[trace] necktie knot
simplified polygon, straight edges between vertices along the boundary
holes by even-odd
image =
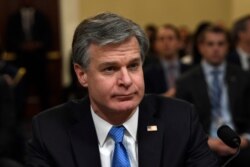
[[[220,76],[221,71],[217,70],[213,70],[212,72],[211,70],[211,73],[214,78],[218,78],[219,74]]]
[[[113,126],[109,132],[109,136],[116,142],[114,143],[118,143],[123,141],[124,132],[125,130],[124,126]]]

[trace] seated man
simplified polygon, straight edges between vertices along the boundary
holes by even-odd
[[[249,148],[249,140],[250,128],[249,124],[250,120],[250,81],[247,73],[246,73],[238,67],[229,64],[225,62],[228,49],[228,39],[227,32],[221,28],[212,26],[213,27],[206,28],[202,34],[198,38],[200,52],[202,55],[202,63],[186,74],[177,81],[176,92],[177,97],[193,103],[199,115],[205,131],[210,135],[208,142],[210,148],[220,156],[225,157],[233,154],[237,151],[229,147],[222,142],[217,136],[217,130],[223,123],[228,125],[241,135],[241,146],[242,150],[238,158],[232,162],[233,166],[250,166],[249,159],[250,155]]]
[[[246,15],[238,19],[234,24],[232,28],[232,33],[234,48],[228,55],[227,60],[232,63],[240,67],[244,70],[250,72],[250,15]]]
[[[146,167],[192,167],[196,166],[203,167],[212,167],[216,166],[217,161],[207,144],[207,137],[200,124],[197,115],[190,104],[180,101],[166,98],[159,96],[144,96],[144,83],[142,65],[148,46],[148,40],[140,27],[132,21],[111,13],[103,13],[94,17],[84,20],[77,28],[74,35],[72,47],[74,67],[78,80],[83,87],[87,87],[89,92],[88,97],[78,101],[71,101],[43,112],[33,118],[33,136],[28,146],[27,166],[32,167],[40,166],[47,167],[73,167],[77,166],[82,167],[86,166],[97,167],[101,166],[106,167],[135,167],[139,166]]]
[[[175,82],[180,75],[184,72],[189,69],[189,65],[182,63],[179,58],[180,40],[180,35],[178,30],[175,26],[170,24],[167,24],[162,26],[157,30],[155,44],[155,49],[157,56],[157,60],[152,63],[146,67],[145,67],[144,71],[145,85],[145,93],[161,94],[167,96],[175,96]]]

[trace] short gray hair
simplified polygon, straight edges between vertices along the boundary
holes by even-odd
[[[140,51],[142,62],[144,59],[149,47],[149,42],[147,37],[142,29],[137,24],[130,20],[113,13],[109,13],[105,12],[107,13],[102,13],[95,16],[82,21],[77,27],[74,34],[72,45],[72,55],[73,63],[76,63],[80,65],[86,70],[90,62],[90,56],[88,53],[89,46],[94,43],[100,46],[104,46],[110,44],[122,43],[127,39],[131,37],[135,37],[138,41],[140,47]]]

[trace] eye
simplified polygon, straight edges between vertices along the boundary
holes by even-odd
[[[135,62],[137,63],[133,63],[128,66],[128,68],[132,71],[136,71],[138,68],[140,64],[141,63]]]
[[[104,73],[111,74],[114,72],[115,72],[115,71],[117,68],[113,66],[110,66],[103,69],[103,71]]]
[[[214,43],[212,42],[207,42],[207,45],[210,47],[214,46]]]

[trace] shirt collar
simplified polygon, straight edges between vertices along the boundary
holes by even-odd
[[[180,65],[180,64],[177,58],[174,59],[170,61],[168,61],[164,59],[161,60],[161,62],[163,66],[163,67],[167,69],[170,65],[175,67],[179,67]]]
[[[219,65],[215,67],[216,66],[213,66],[210,64],[205,60],[204,59],[201,63],[203,69],[206,75],[212,74],[211,73],[212,71],[217,70],[222,72],[222,74],[224,74],[226,65],[226,62],[225,61]]]
[[[109,123],[103,119],[94,112],[92,106],[91,108],[91,112],[94,123],[96,130],[99,143],[100,146],[104,146],[102,145],[104,144],[109,132],[113,125]],[[137,130],[138,120],[139,109],[138,106],[135,110],[135,111],[131,117],[125,122],[124,121],[123,125],[126,129],[130,136],[136,141]]]
[[[239,53],[239,57],[240,55],[244,60],[250,57],[249,54],[242,49],[238,47],[237,50],[237,52]]]
[[[237,48],[237,53],[238,51],[240,61],[243,69],[246,70],[250,69],[250,64],[249,66],[248,60],[250,57],[250,55],[242,49],[241,48]]]

